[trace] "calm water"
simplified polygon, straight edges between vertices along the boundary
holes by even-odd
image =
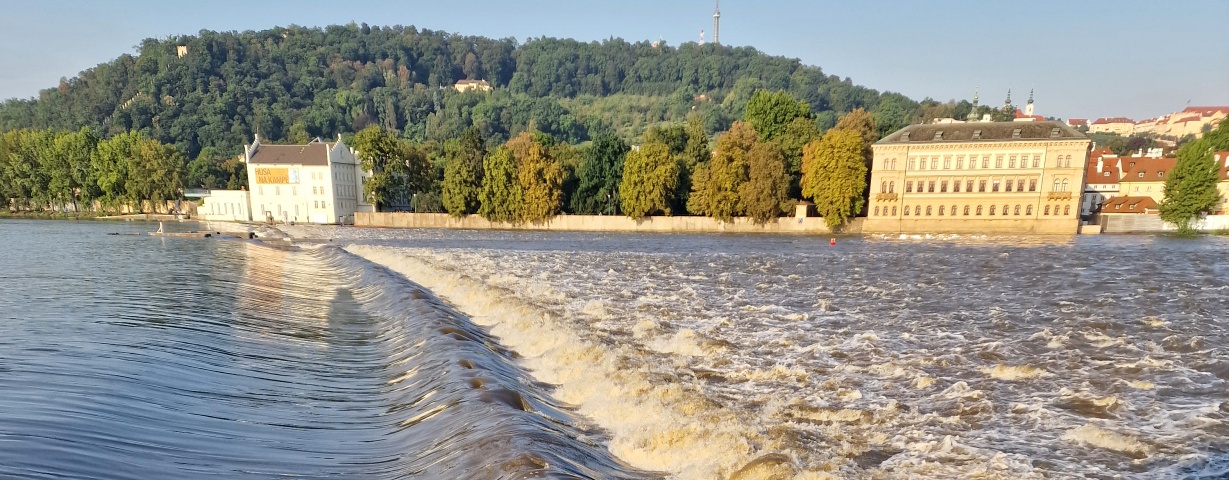
[[[561,409],[494,339],[418,285],[334,248],[289,252],[233,241],[105,235],[112,232],[136,233],[154,230],[157,224],[0,221],[0,478],[266,478],[284,476],[308,478],[651,478],[614,459],[604,447],[606,435],[569,410]]]
[[[519,363],[553,386],[552,394],[611,433],[610,450],[633,465],[683,478],[1224,478],[1229,476],[1229,267],[1229,238],[1187,240],[1141,236],[1061,238],[911,237],[842,238],[836,247],[812,237],[711,235],[602,235],[598,234],[381,230],[300,227],[287,229],[293,236],[316,239],[378,262],[430,288],[523,355]]]

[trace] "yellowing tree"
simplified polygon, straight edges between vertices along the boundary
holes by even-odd
[[[645,216],[660,213],[672,215],[671,203],[679,180],[680,170],[679,163],[671,156],[669,147],[661,143],[651,143],[641,146],[639,150],[627,153],[623,166],[623,176],[619,188],[620,200],[627,216],[639,220]]]
[[[791,202],[789,198],[790,178],[787,173],[783,154],[779,145],[774,142],[757,142],[748,153],[748,180],[740,186],[739,192],[744,211],[756,224],[762,225],[778,217],[787,211]]]
[[[748,153],[758,141],[757,134],[751,126],[743,122],[735,122],[729,131],[717,139],[717,146],[711,159],[703,169],[697,168],[693,180],[693,191],[688,203],[688,209],[694,212],[728,222],[735,216],[743,214],[743,207],[739,195],[740,186],[747,181],[748,175],[747,167]]]
[[[549,155],[547,149],[537,142],[532,142],[525,157],[518,160],[518,181],[522,194],[521,220],[537,223],[545,222],[559,213],[562,203],[562,186],[564,175],[561,165]]]
[[[828,226],[835,229],[860,211],[865,202],[863,194],[866,188],[867,168],[863,158],[864,138],[856,131],[841,129],[831,129],[822,138],[807,145],[803,153],[803,173],[801,185],[803,196],[811,198]]]

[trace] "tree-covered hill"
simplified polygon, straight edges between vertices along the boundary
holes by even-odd
[[[757,89],[783,90],[808,103],[821,127],[835,124],[837,115],[862,106],[875,114],[880,130],[888,131],[921,118],[930,107],[947,107],[947,113],[961,115],[960,108],[929,102],[926,106],[895,93],[882,93],[824,73],[795,59],[767,55],[752,48],[689,43],[676,47],[613,39],[595,43],[547,38],[519,41],[453,34],[403,26],[381,27],[349,24],[321,28],[279,27],[261,31],[217,32],[203,30],[196,35],[143,41],[137,55],[123,55],[40,92],[37,98],[8,100],[0,104],[0,131],[28,128],[74,131],[86,126],[106,137],[134,131],[174,147],[191,159],[204,149],[229,154],[237,153],[255,132],[274,141],[306,142],[310,137],[332,137],[374,125],[395,131],[405,138],[421,141],[458,138],[467,127],[476,126],[487,143],[495,146],[531,128],[574,144],[590,139],[590,132],[609,131],[635,142],[650,125],[698,116],[709,133],[728,128]],[[496,89],[489,93],[459,93],[448,87],[460,79],[485,79]],[[186,46],[186,54],[180,58],[178,46]]]

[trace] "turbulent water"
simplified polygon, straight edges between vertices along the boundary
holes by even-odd
[[[1229,474],[1229,243],[1223,237],[1192,240],[1142,236],[1061,238],[907,237],[842,238],[834,248],[813,237],[712,235],[619,235],[292,227],[287,233],[367,258],[431,289],[523,356],[518,360],[560,400],[610,433],[609,450],[631,465],[681,478],[1223,478]]]
[[[248,242],[119,235],[149,231],[157,226],[136,224],[0,221],[0,478],[440,478],[651,478],[659,475],[635,469],[609,454],[607,434],[549,396],[549,391],[514,362],[515,354],[431,293],[397,275],[336,248],[280,250]]]

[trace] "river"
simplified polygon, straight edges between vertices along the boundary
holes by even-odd
[[[1229,466],[1229,240],[1215,237],[1193,240],[1140,236],[1060,237],[840,237],[836,246],[809,236],[617,234],[284,227],[303,250],[278,250],[246,242],[103,235],[109,232],[150,230],[149,225],[0,221],[0,272],[0,412],[0,446],[0,476],[106,478],[288,475],[369,478],[739,478],[1224,478]]]

